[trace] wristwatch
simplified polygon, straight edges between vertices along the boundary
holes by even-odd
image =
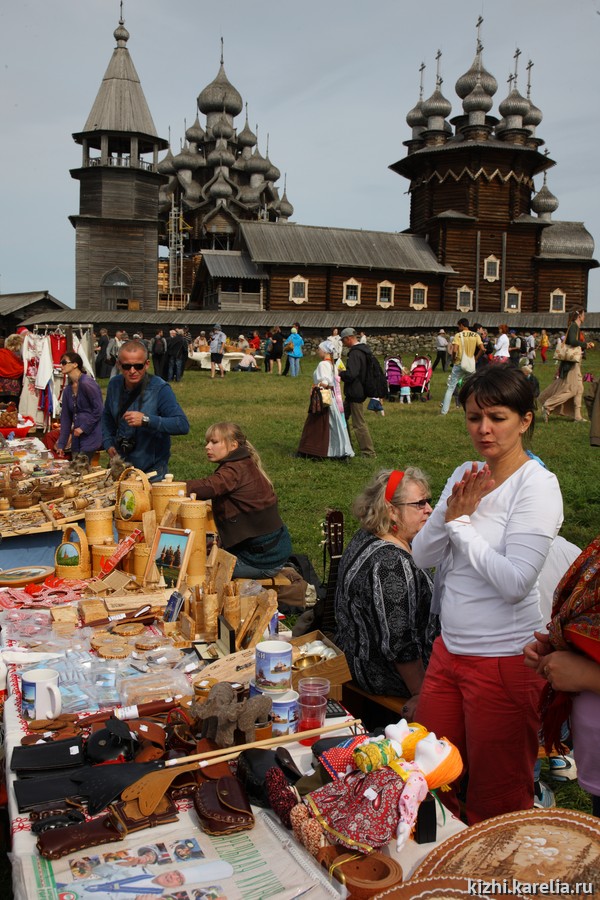
[[[142,418],[142,425],[144,426],[148,426],[150,422],[150,420],[149,416],[145,415],[143,415]]]

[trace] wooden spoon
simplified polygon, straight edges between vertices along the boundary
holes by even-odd
[[[248,743],[232,748],[225,748],[167,761],[164,768],[150,772],[124,789],[121,795],[122,799],[126,801],[134,799],[138,800],[141,813],[145,816],[151,815],[155,810],[174,779],[181,773],[199,768],[204,768],[216,762],[224,762],[235,759],[241,752],[247,749],[262,748],[267,749],[298,740],[297,733]],[[311,738],[347,727],[361,724],[361,719],[352,719],[347,721],[302,732],[302,738]]]

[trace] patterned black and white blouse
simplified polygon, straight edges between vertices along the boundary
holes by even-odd
[[[365,690],[374,694],[409,696],[409,692],[394,664],[422,660],[425,667],[428,663],[434,639],[439,633],[439,618],[430,612],[432,585],[432,575],[416,566],[411,554],[395,544],[383,540],[361,529],[353,537],[344,552],[340,562],[335,599],[336,629],[336,643],[345,653],[354,680]]]

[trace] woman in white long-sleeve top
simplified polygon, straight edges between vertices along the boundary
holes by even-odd
[[[436,640],[416,711],[416,720],[457,745],[468,770],[466,808],[469,824],[510,811],[533,807],[533,768],[538,751],[539,699],[544,680],[525,666],[522,649],[541,622],[537,578],[563,518],[562,498],[556,477],[526,452],[522,439],[533,431],[534,401],[531,385],[519,370],[493,365],[470,377],[461,388],[460,401],[466,413],[467,428],[475,449],[485,462],[468,462],[457,468],[450,478],[433,513],[413,542],[414,561],[421,568],[437,566],[433,605],[440,604],[441,636]],[[455,796],[448,805],[458,808]]]

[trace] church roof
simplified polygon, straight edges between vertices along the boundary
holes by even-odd
[[[560,221],[554,221],[542,232],[540,248],[540,258],[589,259],[597,266],[597,262],[593,260],[594,248],[594,240],[582,222]]]
[[[202,260],[205,264],[210,276],[214,277],[264,280],[268,277],[260,265],[256,265],[251,259],[248,254],[242,251],[232,251],[202,250]]]
[[[256,222],[242,222],[241,227],[242,237],[254,262],[285,265],[290,264],[317,266],[321,265],[404,271],[418,271],[441,274],[454,272],[451,267],[441,265],[425,240],[417,235],[299,225]]]
[[[46,290],[42,291],[26,292],[15,293],[0,294],[0,315],[4,316],[9,315],[19,310],[24,310],[28,307],[40,301],[46,301],[58,310],[69,309],[68,306],[54,297]]]
[[[138,75],[126,45],[129,35],[121,21],[114,33],[117,43],[95,100],[82,132],[87,133],[96,131],[107,132],[124,132],[150,136],[159,139]]]

